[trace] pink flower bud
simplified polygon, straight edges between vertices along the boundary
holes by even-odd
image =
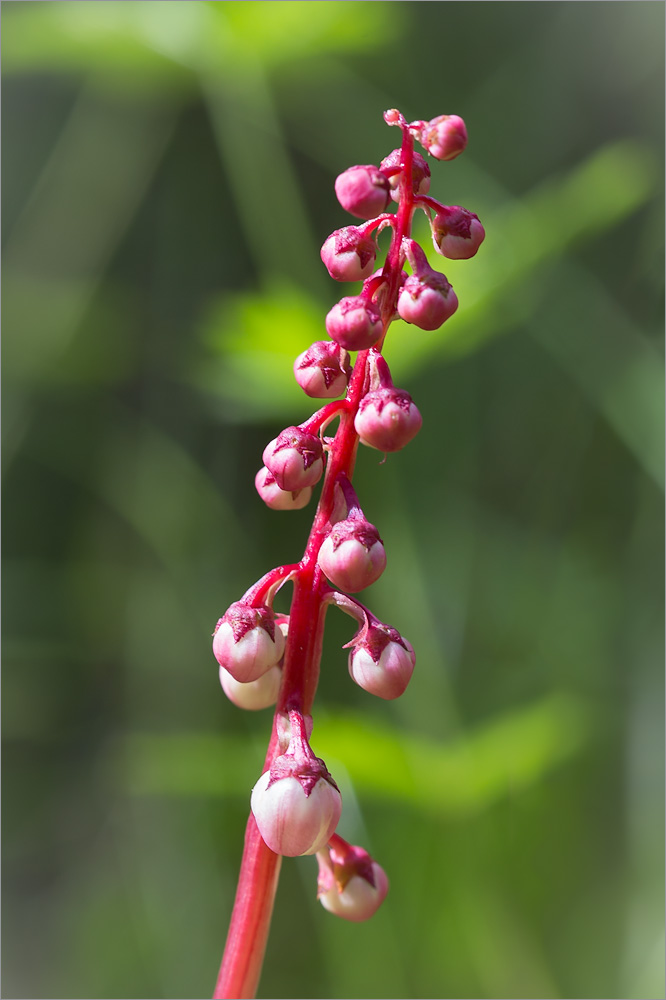
[[[362,848],[346,845],[346,851],[342,852],[332,848],[322,850],[316,855],[319,863],[318,888],[318,898],[326,910],[344,919],[354,922],[361,922],[373,916],[387,895],[389,884],[385,871]]]
[[[287,776],[275,781],[271,780],[271,771],[266,771],[255,784],[251,798],[251,808],[263,839],[269,848],[277,854],[291,857],[314,854],[324,846],[333,834],[340,818],[342,805],[339,791],[324,778],[319,778],[307,792],[298,776]]]
[[[390,195],[389,183],[386,177],[373,165],[352,166],[338,176],[335,183],[335,190],[338,200],[344,209],[353,215],[361,219],[370,220],[384,211],[388,203]]]
[[[430,168],[423,156],[414,151],[412,165],[412,183],[414,195],[425,195],[429,191],[431,174]],[[389,179],[391,187],[391,196],[396,202],[399,197],[399,180],[401,169],[401,148],[396,148],[380,163],[380,169]]]
[[[383,544],[375,527],[367,521],[354,517],[337,522],[333,527],[321,546],[318,557],[319,566],[334,586],[344,591],[353,592],[360,591],[374,583],[382,574],[386,566],[386,556]]]
[[[380,388],[366,394],[361,401],[355,420],[355,427],[362,443],[383,452],[395,452],[406,446],[418,432],[422,424],[422,418],[410,395],[405,391],[394,388]]]
[[[333,398],[345,393],[352,370],[348,352],[338,344],[327,341],[320,341],[315,343],[298,357],[294,364],[295,379],[308,396],[316,398]]]
[[[456,115],[441,115],[431,120],[423,129],[420,140],[422,144],[432,156],[439,160],[450,160],[458,156],[466,147],[468,138],[465,124],[462,118]]]
[[[456,311],[458,304],[457,296],[445,276],[432,270],[426,275],[410,275],[400,292],[398,300],[398,313],[402,319],[425,330],[435,330]]]
[[[245,710],[255,711],[270,707],[276,703],[282,678],[282,666],[284,655],[284,649],[283,654],[278,664],[272,667],[260,677],[253,681],[242,683],[238,681],[223,667],[219,666],[219,678],[223,691],[232,703]],[[289,616],[280,614],[275,617],[276,625],[286,641],[289,625]]]
[[[299,490],[289,491],[284,491],[279,488],[274,476],[265,466],[261,468],[255,478],[255,486],[259,495],[269,508],[276,510],[293,510],[300,509],[307,505],[312,495],[312,487],[307,487]]]
[[[414,670],[415,658],[413,647],[397,630],[385,625],[377,625],[369,627],[362,640],[349,654],[349,672],[355,682],[365,690],[372,694],[387,700],[395,699],[404,693]]]
[[[220,683],[225,694],[234,705],[245,710],[255,711],[270,707],[276,703],[282,677],[282,669],[277,665],[270,668],[265,674],[253,681],[245,683],[238,682],[224,667],[220,666],[219,671]]]
[[[341,795],[323,761],[312,753],[306,734],[306,720],[298,713],[290,711],[291,735],[288,751],[275,759],[270,769],[259,778],[252,792],[251,806],[260,834],[269,848],[279,855],[298,856],[315,853],[324,847],[335,831],[341,815]]]
[[[332,278],[339,281],[357,281],[362,280],[370,275],[374,267],[377,248],[372,238],[363,234],[362,230],[354,226],[349,226],[332,233],[321,247],[321,258]]]
[[[278,663],[284,651],[285,641],[281,629],[276,625],[274,613],[269,607],[262,605],[254,607],[242,602],[237,602],[231,605],[217,624],[213,639],[213,652],[220,666],[226,670],[239,682],[246,683],[256,680]]]
[[[459,206],[451,206],[438,213],[432,223],[432,234],[434,246],[437,252],[450,259],[468,259],[474,256],[485,237],[485,229],[476,215]]]
[[[365,301],[362,297],[345,297],[333,306],[326,318],[326,329],[330,337],[345,349],[353,351],[367,349],[377,342],[383,331],[383,326],[379,312],[373,304]]]
[[[263,453],[263,461],[274,477],[279,488],[285,491],[298,491],[317,484],[323,472],[323,448],[319,437],[308,433],[295,426],[291,426],[282,431],[278,436],[267,445]]]

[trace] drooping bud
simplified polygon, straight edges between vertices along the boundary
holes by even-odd
[[[425,195],[429,191],[431,174],[430,168],[424,157],[414,150],[412,164],[412,177],[413,191],[415,195]],[[396,202],[399,197],[399,181],[401,170],[401,148],[396,148],[380,163],[380,169],[389,179],[391,187],[391,196]]]
[[[273,706],[277,701],[282,675],[282,669],[277,665],[270,668],[265,674],[253,681],[244,683],[237,681],[224,667],[220,666],[219,671],[220,683],[225,694],[234,705],[245,710],[256,711]]]
[[[362,280],[370,275],[374,267],[377,249],[374,240],[369,236],[365,236],[360,228],[353,226],[349,226],[332,233],[324,243],[320,251],[321,258],[331,277],[338,281],[357,281]]]
[[[316,484],[323,474],[323,448],[319,437],[304,431],[298,427],[292,426],[284,430],[267,445],[263,453],[263,461],[274,477],[279,488],[285,491],[297,491]]]
[[[236,680],[223,666],[219,666],[219,677],[222,688],[229,700],[238,707],[245,710],[256,711],[273,706],[277,700],[282,677],[282,663],[284,656],[284,652],[278,664],[272,667],[260,677],[253,681],[242,683]],[[288,633],[289,616],[285,615],[277,615],[275,621],[285,640]]]
[[[370,220],[385,210],[390,197],[389,181],[374,165],[358,165],[349,168],[337,177],[335,184],[336,195],[343,208],[351,214],[361,219]]]
[[[410,275],[400,291],[398,299],[398,313],[402,319],[424,330],[436,330],[457,310],[458,299],[446,277],[433,270],[426,274]]]
[[[362,848],[346,844],[341,838],[334,836],[332,845],[316,854],[319,865],[318,886],[318,899],[327,911],[354,923],[364,921],[373,916],[387,895],[389,883],[383,868]]]
[[[315,398],[333,398],[341,395],[346,390],[352,371],[348,352],[335,342],[319,341],[298,356],[294,364],[295,379],[308,396]]]
[[[398,631],[385,624],[371,625],[361,633],[362,637],[349,654],[349,672],[354,681],[365,690],[374,695],[387,700],[395,699],[403,694],[411,678],[415,664],[415,654],[412,646]]]
[[[447,161],[455,158],[466,148],[468,138],[466,127],[463,119],[456,115],[440,115],[427,123],[420,136],[420,141],[430,154],[439,160]]]
[[[447,206],[436,215],[431,225],[434,246],[437,252],[450,259],[468,259],[474,256],[485,237],[485,230],[477,215],[459,206]]]
[[[354,592],[362,590],[376,581],[382,574],[386,566],[386,553],[376,528],[362,517],[349,517],[334,524],[319,551],[318,562],[321,569],[334,586],[344,591]]]
[[[254,607],[241,601],[231,605],[217,624],[213,639],[213,652],[220,666],[226,670],[239,682],[246,683],[256,680],[278,663],[284,651],[285,640],[281,629],[276,625],[274,611],[265,605]]]
[[[341,814],[341,795],[324,762],[313,754],[306,737],[303,716],[290,711],[291,739],[287,751],[275,759],[270,769],[262,774],[252,790],[251,806],[260,834],[269,848],[278,854],[291,857],[312,854],[322,849],[334,833]]]
[[[355,427],[362,443],[383,452],[395,452],[406,446],[418,432],[422,424],[422,418],[409,393],[392,387],[378,389],[367,393],[361,401],[355,420]]]
[[[312,487],[306,487],[300,490],[284,491],[280,489],[272,473],[265,467],[261,468],[255,478],[255,486],[259,495],[269,508],[276,510],[292,510],[301,509],[306,506],[312,495]]]
[[[367,349],[377,342],[382,333],[383,327],[379,312],[376,307],[359,296],[350,296],[342,299],[332,307],[326,318],[326,329],[330,337],[347,350],[354,351]]]

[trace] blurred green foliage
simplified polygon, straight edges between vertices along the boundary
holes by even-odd
[[[263,757],[269,718],[239,713],[220,694],[208,639],[217,616],[269,567],[300,557],[312,511],[281,515],[263,509],[251,486],[264,442],[311,410],[290,376],[293,357],[323,335],[323,316],[338,295],[317,258],[322,239],[347,222],[333,195],[334,175],[352,163],[378,162],[396,141],[381,121],[384,108],[397,106],[410,118],[460,113],[472,137],[463,158],[433,167],[432,194],[479,213],[489,235],[477,258],[445,265],[462,303],[456,317],[433,335],[396,322],[386,347],[394,378],[414,395],[426,421],[414,444],[382,465],[376,452],[360,454],[356,480],[364,507],[386,542],[390,566],[367,599],[377,614],[405,632],[417,648],[417,672],[403,700],[379,705],[350,683],[341,646],[351,637],[348,619],[330,614],[313,743],[341,784],[346,807],[341,833],[371,850],[389,873],[392,891],[377,918],[361,927],[334,920],[315,902],[315,862],[305,857],[284,865],[260,997],[663,998],[663,203],[663,5],[659,3],[59,2],[3,4],[4,274],[4,993],[16,997],[186,997],[211,995],[230,913],[251,786]]]

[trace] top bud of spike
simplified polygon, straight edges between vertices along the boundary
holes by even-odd
[[[453,159],[463,152],[466,147],[468,139],[466,127],[462,118],[456,115],[441,115],[424,124],[420,133],[419,140],[431,155],[439,160],[445,161]]]

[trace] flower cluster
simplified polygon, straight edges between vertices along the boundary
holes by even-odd
[[[318,895],[325,909],[353,922],[371,917],[386,895],[389,883],[383,869],[361,848],[350,845],[335,832],[343,809],[339,790],[326,765],[311,749],[312,718],[326,610],[334,605],[355,619],[358,628],[348,647],[348,670],[355,684],[381,699],[394,699],[404,694],[415,667],[414,648],[399,631],[375,617],[354,595],[374,583],[386,569],[387,555],[378,530],[367,518],[351,483],[358,443],[387,454],[403,449],[421,429],[422,417],[408,392],[394,385],[382,348],[389,324],[397,317],[423,330],[435,330],[455,313],[459,302],[446,276],[430,267],[425,251],[411,236],[413,214],[420,208],[429,220],[435,252],[451,259],[471,258],[486,235],[477,216],[460,206],[445,206],[429,195],[431,172],[426,158],[414,150],[415,139],[434,159],[448,161],[463,152],[468,138],[463,120],[455,115],[408,123],[397,110],[386,111],[385,122],[401,129],[402,141],[379,165],[353,165],[338,177],[334,187],[340,204],[361,223],[345,226],[327,237],[320,256],[331,277],[338,282],[363,282],[359,293],[341,297],[325,318],[328,340],[317,341],[299,355],[294,364],[294,377],[307,396],[327,401],[306,422],[285,428],[266,445],[255,481],[258,494],[274,510],[294,510],[307,506],[319,481],[324,484],[302,561],[271,570],[219,618],[212,643],[224,691],[235,704],[255,711],[275,704],[273,731],[264,769],[251,794],[252,814],[265,845],[278,856],[318,855]],[[295,587],[289,616],[277,613],[272,606],[277,592],[290,580]],[[383,265],[377,268],[378,234],[390,228],[391,243]],[[335,420],[339,424],[333,438],[325,432]],[[358,352],[353,366],[349,352]]]

